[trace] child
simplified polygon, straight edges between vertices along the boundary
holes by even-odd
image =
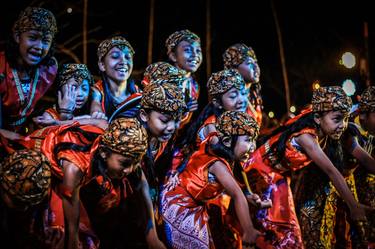
[[[57,64],[56,60],[52,55],[52,49],[55,35],[57,31],[56,21],[54,15],[49,11],[45,9],[36,7],[28,7],[21,12],[13,27],[13,35],[5,52],[0,53],[0,93],[1,97],[0,108],[0,124],[0,128],[6,129],[23,134],[28,133],[27,123],[27,119],[32,113],[37,103],[53,83],[57,73]]]

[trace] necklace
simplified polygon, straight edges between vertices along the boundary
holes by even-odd
[[[39,69],[36,69],[35,75],[30,87],[31,91],[29,94],[30,97],[26,107],[22,110],[21,116],[24,116],[31,106],[32,103],[35,95],[35,92],[39,76]],[[25,100],[26,98],[24,92],[23,94],[21,83],[16,69],[13,69],[12,72],[15,82],[19,98],[22,106],[25,104]]]

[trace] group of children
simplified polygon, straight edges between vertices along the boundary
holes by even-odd
[[[141,85],[131,80],[135,52],[130,43],[122,36],[113,36],[101,42],[97,50],[100,78],[96,83],[86,65],[73,63],[60,65],[53,56],[54,39],[57,29],[55,17],[49,10],[36,7],[29,7],[21,12],[14,26],[5,51],[0,53],[0,152],[3,159],[0,163],[0,236],[2,243],[11,248],[186,248],[375,248],[375,218],[372,212],[375,206],[375,164],[373,151],[375,130],[375,87],[370,87],[364,91],[358,104],[354,109],[351,100],[339,86],[325,86],[313,91],[311,103],[300,114],[268,133],[259,135],[262,127],[262,101],[260,89],[260,70],[253,49],[241,43],[230,46],[223,54],[223,70],[213,73],[206,84],[198,84],[193,75],[202,64],[200,37],[188,30],[175,31],[166,41],[168,62],[156,62],[146,68]],[[53,83],[57,87],[56,103],[41,114],[35,115],[35,107]],[[198,109],[199,89],[202,85],[208,88],[208,103],[198,115],[193,115]]]

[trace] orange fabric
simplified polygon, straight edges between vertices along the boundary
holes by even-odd
[[[59,120],[60,122],[61,118],[60,115],[56,109],[54,108],[49,108],[44,112],[46,112],[55,120]]]
[[[229,172],[233,172],[231,168],[227,161],[214,155],[207,154],[205,149],[207,145],[210,137],[202,143],[198,151],[194,153],[189,161],[187,166],[184,171],[180,174],[181,186],[184,186],[189,194],[196,200],[201,201],[206,201],[214,198],[222,192],[223,188],[221,184],[217,182],[208,182],[208,171],[209,167],[217,161],[222,161],[229,171]]]
[[[4,118],[3,123],[4,127],[10,130],[20,131],[24,122],[19,125],[12,125],[12,123],[28,117],[34,110],[34,108],[37,103],[44,95],[54,81],[57,73],[57,64],[50,66],[41,65],[38,67],[39,73],[39,77],[36,83],[34,97],[29,107],[23,115],[23,111],[27,105],[28,102],[31,97],[31,94],[33,86],[33,79],[31,79],[30,87],[30,91],[27,96],[25,104],[22,104],[20,99],[18,93],[15,80],[13,76],[12,69],[6,61],[5,54],[4,52],[0,52],[0,64],[2,65],[0,69],[0,74],[4,75],[4,79],[0,81],[0,94],[2,98],[3,114]]]

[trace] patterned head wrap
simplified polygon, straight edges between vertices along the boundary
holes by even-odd
[[[18,34],[24,32],[31,30],[35,30],[50,34],[53,36],[56,34],[57,30],[56,20],[52,12],[46,9],[37,7],[28,7],[21,12],[13,27],[13,32]]]
[[[244,112],[234,111],[226,111],[219,117],[216,123],[216,128],[220,137],[231,137],[235,135],[249,135],[252,139],[256,139],[259,133],[259,127],[257,123],[254,118],[253,118],[248,114]]]
[[[122,50],[126,47],[130,50],[132,56],[134,56],[135,53],[134,50],[128,41],[124,38],[120,36],[116,36],[105,40],[100,43],[97,50],[97,55],[100,62],[104,56],[114,47],[117,47]]]
[[[30,206],[38,204],[43,201],[49,192],[51,181],[51,166],[43,154],[33,150],[19,150],[7,157],[2,163],[0,170],[0,185],[2,189],[11,199],[15,205]]]
[[[151,84],[145,87],[142,97],[141,104],[141,108],[148,109],[158,111],[163,113],[167,113],[175,119],[180,119],[183,114],[186,110],[186,106],[185,102],[184,97],[181,90],[176,86],[169,83],[164,83],[163,85]]]
[[[197,42],[200,43],[200,39],[199,36],[187,29],[184,30],[178,31],[177,31],[170,35],[167,39],[165,43],[167,50],[167,54],[168,54],[174,51],[174,50],[181,41],[185,41],[193,43],[193,42]]]
[[[338,111],[349,112],[351,108],[352,104],[351,100],[340,86],[329,86],[327,87],[321,87],[313,91],[312,106],[313,112]]]
[[[141,124],[136,118],[118,118],[111,123],[105,132],[102,137],[102,144],[110,149],[115,152],[127,157],[129,157],[137,159],[142,157],[146,152],[148,146],[147,133],[145,129]]]
[[[367,112],[375,112],[375,86],[369,86],[361,95],[361,97],[359,103],[359,108],[360,112],[364,113]]]
[[[166,62],[157,62],[152,64],[151,64],[145,69],[143,81],[144,85],[153,84],[160,84],[160,85],[167,82],[170,83],[174,84],[178,86],[182,86],[183,82],[187,80],[186,76],[186,72],[183,70],[173,66],[170,64]]]
[[[222,94],[226,92],[233,87],[237,88],[235,89],[240,89],[245,86],[245,83],[243,78],[237,70],[233,69],[226,69],[212,74],[207,83],[209,96],[212,97],[218,94]]]
[[[235,68],[245,61],[247,57],[249,57],[256,61],[257,61],[257,59],[254,50],[250,47],[249,47],[242,43],[238,43],[238,44],[233,45],[228,48],[223,55],[224,67],[227,69],[231,68]]]
[[[58,88],[60,88],[67,83],[67,82],[70,78],[74,78],[77,82],[79,84],[81,84],[85,79],[88,80],[89,85],[93,84],[94,80],[90,72],[85,64],[63,64],[61,68],[58,73],[56,81],[58,85]]]

